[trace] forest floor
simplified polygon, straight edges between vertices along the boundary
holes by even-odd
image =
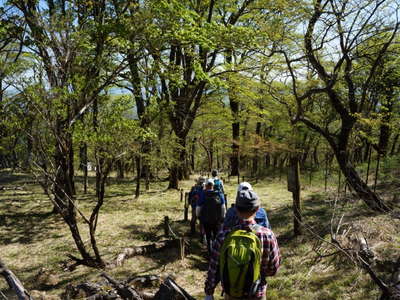
[[[327,243],[321,242],[322,238],[330,241],[329,233],[337,187],[333,179],[328,182],[328,191],[324,190],[321,178],[312,184],[306,183],[302,189],[304,236],[293,237],[291,202],[291,193],[287,192],[286,180],[267,178],[253,185],[268,213],[272,228],[278,238],[282,256],[282,265],[277,275],[268,279],[268,299],[376,299],[380,292],[368,275],[357,267],[344,255],[328,255],[337,250]],[[10,174],[3,171],[0,175],[0,186],[11,187],[22,186],[23,190],[6,189],[0,192],[0,257],[21,280],[28,290],[38,290],[49,299],[58,299],[68,283],[94,282],[99,281],[101,271],[80,266],[73,271],[64,270],[67,254],[78,255],[71,236],[61,218],[51,213],[52,205],[39,186],[31,182],[32,178],[25,174]],[[97,232],[98,245],[105,261],[113,261],[124,248],[149,244],[161,240],[164,234],[162,224],[164,216],[169,216],[173,230],[180,236],[189,236],[189,223],[183,221],[183,203],[177,190],[166,190],[167,182],[152,182],[149,191],[143,193],[138,200],[133,199],[134,185],[131,180],[117,180],[111,177],[107,189],[105,202],[100,214]],[[162,252],[131,258],[122,266],[105,271],[115,278],[123,280],[134,275],[152,274],[164,276],[172,275],[178,283],[197,299],[203,298],[204,280],[207,268],[206,249],[197,238],[191,237],[188,255],[181,261],[178,249],[170,249]],[[383,260],[394,260],[400,249],[399,221],[388,216],[371,212],[362,202],[342,193],[337,203],[347,203],[339,207],[344,214],[343,228],[358,228],[366,237],[375,254]],[[88,193],[83,195],[81,183],[77,184],[77,205],[87,214],[96,202],[92,178]],[[231,179],[225,186],[229,201],[233,199],[236,192],[236,183]],[[381,187],[388,199],[400,189],[398,185],[390,188]],[[181,184],[184,191],[189,191],[194,178]],[[87,230],[81,222],[81,230],[84,240],[88,240]],[[6,292],[6,283],[0,280],[0,290]],[[214,299],[221,299],[219,287]]]

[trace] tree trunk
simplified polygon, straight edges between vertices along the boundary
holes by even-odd
[[[395,150],[399,136],[399,134],[395,134],[397,135],[394,137],[390,153],[390,156],[393,156],[395,154]]]
[[[29,170],[29,168],[32,156],[33,145],[33,141],[31,136],[30,134],[25,138],[27,139],[26,152],[27,152],[25,157],[25,161],[23,167],[25,170]],[[28,130],[31,130],[32,124],[34,122],[30,122],[30,123],[28,126]]]
[[[255,149],[255,152],[253,157],[252,166],[252,172],[253,176],[257,176],[258,174],[259,155],[259,150],[257,149]],[[257,122],[256,127],[256,129],[255,133],[258,139],[261,135],[261,122]]]
[[[177,151],[177,157],[176,162],[173,167],[170,168],[169,180],[169,184],[168,189],[178,189],[179,187],[179,180],[181,180],[190,175],[186,172],[188,171],[186,167],[186,136],[184,137],[180,137],[178,138],[178,142],[180,146],[178,150]]]
[[[55,151],[54,159],[56,168],[54,190],[53,194],[54,194],[56,204],[53,208],[53,212],[59,212],[60,209],[67,207],[72,199],[72,192],[70,183],[69,179],[68,168],[68,163],[67,158],[69,157],[68,148],[65,148],[65,145],[69,145],[69,143],[65,141],[61,133],[61,127],[60,122],[57,126],[57,135]]]
[[[86,143],[82,143],[80,146],[80,168],[83,172],[83,178],[84,194],[88,193],[87,192],[88,180],[88,169],[87,150],[87,145]]]
[[[366,139],[365,141],[365,147],[363,155],[363,162],[366,162],[368,160],[369,156],[370,149],[371,147],[371,143],[369,143]]]
[[[273,163],[272,163],[274,171],[275,171],[276,167],[277,169],[278,163],[278,162],[280,154],[276,153],[273,155]]]
[[[319,165],[318,151],[319,141],[318,141],[314,148],[313,155],[313,157],[314,167],[318,167]]]
[[[64,214],[63,217],[65,221],[68,225],[73,238],[77,248],[82,258],[82,260],[76,259],[78,261],[82,264],[92,267],[98,268],[100,266],[91,256],[87,251],[83,241],[80,234],[78,226],[76,220],[76,215],[70,208],[67,215]]]
[[[384,203],[380,197],[372,191],[364,181],[360,178],[358,173],[352,165],[349,160],[349,156],[348,152],[336,150],[335,155],[340,168],[346,179],[347,183],[351,186],[361,199],[365,202],[367,206],[376,211],[386,212],[390,210]]]
[[[192,143],[191,156],[190,155],[191,161],[191,167],[192,171],[195,171],[195,158],[196,146],[197,138],[194,138]]]
[[[389,124],[391,120],[392,113],[394,104],[392,100],[392,97],[389,96],[393,94],[393,92],[391,92],[388,96],[388,97],[387,101],[383,104],[382,109],[384,109],[383,114],[382,122],[380,128],[380,133],[378,146],[379,150],[379,154],[383,157],[387,156],[386,155],[391,133],[391,127]],[[388,89],[392,91],[392,88]]]
[[[68,134],[68,153],[69,151],[68,160],[68,180],[70,187],[70,188],[72,195],[76,195],[75,183],[74,176],[74,155],[73,142],[73,138],[71,134],[69,132]]]
[[[209,146],[210,160],[210,164],[209,169],[210,167],[210,173],[214,167],[213,168],[214,164],[214,149],[213,144],[214,144],[212,139],[211,138]]]
[[[141,158],[138,154],[135,159],[136,163],[136,171],[137,173],[136,182],[135,197],[136,199],[139,198],[140,194],[140,188],[141,172],[142,168],[141,163]]]
[[[271,158],[269,153],[266,153],[265,156],[265,168],[267,168],[267,169],[271,167]]]
[[[292,192],[293,200],[293,216],[294,214],[293,221],[294,235],[297,236],[302,234],[302,216],[301,212],[300,183],[300,173],[299,158],[298,153],[290,157],[290,165],[291,171],[289,176],[291,181],[290,186],[290,191]]]
[[[178,176],[179,169],[178,166],[174,165],[174,166],[170,168],[169,173],[169,182],[168,189],[178,189],[179,185],[179,181]]]
[[[240,161],[239,157],[240,133],[239,109],[239,103],[236,98],[236,96],[233,90],[233,86],[230,86],[228,91],[230,107],[233,118],[232,129],[232,151],[230,161],[230,165],[231,169],[230,172],[230,176],[239,176],[240,170],[239,172],[240,167],[239,163]],[[232,52],[229,50],[226,56],[226,61],[228,64],[232,63]]]
[[[122,160],[118,160],[116,163],[117,167],[117,178],[119,179],[123,179],[124,177],[124,162]]]

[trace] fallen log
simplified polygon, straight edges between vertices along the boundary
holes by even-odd
[[[12,271],[7,268],[4,263],[0,260],[0,274],[4,277],[8,284],[10,288],[10,289],[14,290],[19,300],[33,300],[33,299],[29,294],[17,277],[14,275]]]
[[[160,278],[155,275],[147,275],[132,277],[128,280],[120,281],[116,280],[103,272],[101,276],[105,279],[96,283],[85,282],[75,286],[70,284],[67,287],[61,298],[65,300],[78,299],[103,300],[123,299],[132,300],[192,300],[196,299],[190,295],[170,277],[167,277],[160,285]],[[138,282],[150,284],[158,289],[154,295],[154,289],[146,291],[141,291],[133,284]],[[157,281],[156,287],[152,284]]]
[[[135,300],[144,300],[143,298],[135,289],[128,285],[122,283],[112,278],[108,275],[106,273],[102,273],[101,276],[105,278],[116,290],[118,294],[119,295],[120,295],[122,299]]]
[[[24,190],[24,187],[20,186],[8,186],[10,187],[4,186],[0,186],[0,191],[3,190],[22,190],[20,191]]]
[[[141,288],[158,286],[161,282],[161,280],[159,276],[155,275],[144,275],[142,276],[136,276],[132,277],[125,281],[126,284],[130,284],[132,285],[136,288],[140,287]]]
[[[133,248],[125,248],[122,253],[120,253],[117,257],[115,261],[116,266],[121,266],[124,262],[126,259],[139,255],[141,255],[153,253],[166,249],[171,248],[179,248],[181,244],[181,243],[180,239],[174,239],[172,240],[165,240],[155,243],[147,245],[135,247]]]
[[[153,300],[195,300],[195,298],[190,295],[181,287],[170,277],[167,277],[163,283],[161,284],[160,288],[154,297]]]
[[[105,300],[118,299],[119,297],[117,293],[109,292],[104,292],[103,285],[98,283],[93,283],[85,282],[75,286],[71,284],[67,285],[66,289],[61,298],[66,300],[79,298],[80,299],[84,298],[94,300]]]

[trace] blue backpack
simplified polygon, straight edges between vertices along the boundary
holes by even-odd
[[[203,191],[203,186],[199,185],[194,185],[189,193],[189,201],[190,205],[194,207],[196,206],[196,202],[199,200],[200,196],[200,195]]]
[[[223,228],[230,228],[238,224],[239,219],[237,215],[236,210],[234,207],[230,207],[226,213],[223,226],[225,227]],[[267,214],[264,208],[260,208],[257,212],[255,218],[256,223],[264,227],[271,229],[271,226],[269,222]]]
[[[223,190],[222,183],[220,179],[215,179],[214,181],[214,185],[213,187],[214,191],[223,192]]]

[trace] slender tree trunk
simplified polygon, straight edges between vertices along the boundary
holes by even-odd
[[[377,159],[375,172],[374,185],[373,189],[374,193],[376,192],[376,188],[379,175],[380,164],[380,160],[382,156],[378,151],[377,155]]]
[[[369,155],[371,147],[371,143],[370,143],[367,141],[365,141],[365,148],[363,158],[363,162],[364,162],[368,161],[369,157]]]
[[[149,169],[146,173],[145,183],[145,187],[146,191],[149,191],[150,189],[150,173]]]
[[[391,128],[389,124],[390,122],[393,109],[393,102],[391,97],[389,96],[386,102],[383,106],[385,109],[383,116],[382,122],[380,128],[380,133],[378,146],[379,150],[379,154],[384,157],[386,157],[387,151],[388,146],[391,134]]]
[[[73,238],[77,248],[82,258],[82,263],[88,266],[95,267],[100,267],[99,265],[92,257],[88,252],[81,237],[77,223],[75,214],[71,215],[72,214],[67,214],[69,215],[63,216],[65,221],[68,225]]]
[[[191,156],[190,155],[191,161],[191,168],[194,173],[195,169],[195,158],[196,148],[197,138],[194,138],[192,143]]]
[[[318,167],[319,165],[318,151],[319,141],[318,141],[314,148],[313,155],[313,157],[314,167]]]
[[[290,157],[290,166],[291,170],[290,174],[291,186],[291,190],[293,198],[293,221],[294,235],[297,236],[302,234],[302,222],[301,203],[300,190],[301,192],[300,183],[300,176],[299,155],[295,154]]]
[[[380,197],[372,191],[364,181],[360,178],[358,173],[352,165],[349,160],[349,156],[347,152],[336,149],[335,154],[337,160],[340,168],[346,179],[348,183],[365,203],[372,209],[376,211],[386,212],[390,210],[384,203]]]
[[[396,134],[393,140],[392,147],[391,146],[390,156],[393,156],[395,153],[395,149],[398,141],[399,135],[400,134]]]
[[[277,167],[279,158],[280,155],[276,153],[276,154],[273,155],[273,166],[274,172]]]
[[[260,150],[256,149],[255,150],[252,163],[252,174],[257,177],[258,173],[259,155],[259,151]],[[257,122],[256,127],[256,131],[255,133],[258,139],[261,135],[261,122]]]
[[[240,162],[239,155],[240,151],[239,147],[240,143],[240,132],[239,109],[239,103],[236,98],[236,96],[233,90],[233,86],[229,86],[229,92],[228,90],[230,107],[233,118],[232,129],[232,151],[230,161],[230,165],[231,169],[230,172],[230,176],[239,176]],[[226,58],[227,63],[232,63],[232,52],[228,51]]]
[[[271,166],[271,158],[269,153],[266,153],[265,156],[265,168],[269,169]]]
[[[80,168],[83,172],[83,178],[84,194],[88,193],[87,192],[88,180],[88,169],[87,150],[87,145],[86,143],[82,143],[80,146]]]
[[[29,134],[26,139],[27,139],[26,149],[26,153],[25,160],[23,167],[26,170],[28,170],[31,162],[33,146],[33,141],[31,135]],[[28,129],[30,132],[32,125],[32,123],[34,122],[30,122],[29,126],[28,124],[29,129]]]
[[[136,199],[139,198],[140,194],[140,188],[141,172],[142,168],[141,163],[141,158],[138,154],[135,159],[136,163],[136,174],[137,172],[136,182],[135,197]]]
[[[124,177],[124,162],[122,160],[118,160],[116,163],[117,171],[117,178],[119,179],[123,179]]]
[[[73,138],[71,134],[69,132],[68,135],[68,180],[70,187],[72,195],[75,195],[76,193],[74,175],[74,157],[73,142]]]
[[[368,148],[369,149],[368,156],[367,170],[366,175],[366,179],[365,181],[368,186],[368,184],[369,174],[371,162],[372,148],[370,145]]]
[[[240,130],[240,126],[239,122],[234,122],[232,125],[232,133],[233,139],[232,148],[232,152],[230,161],[231,169],[230,175],[233,176],[237,176],[239,173],[239,148],[240,138],[239,134]]]
[[[210,160],[210,173],[214,167],[213,168],[214,164],[214,149],[213,144],[214,144],[212,139],[211,138],[209,146]]]

